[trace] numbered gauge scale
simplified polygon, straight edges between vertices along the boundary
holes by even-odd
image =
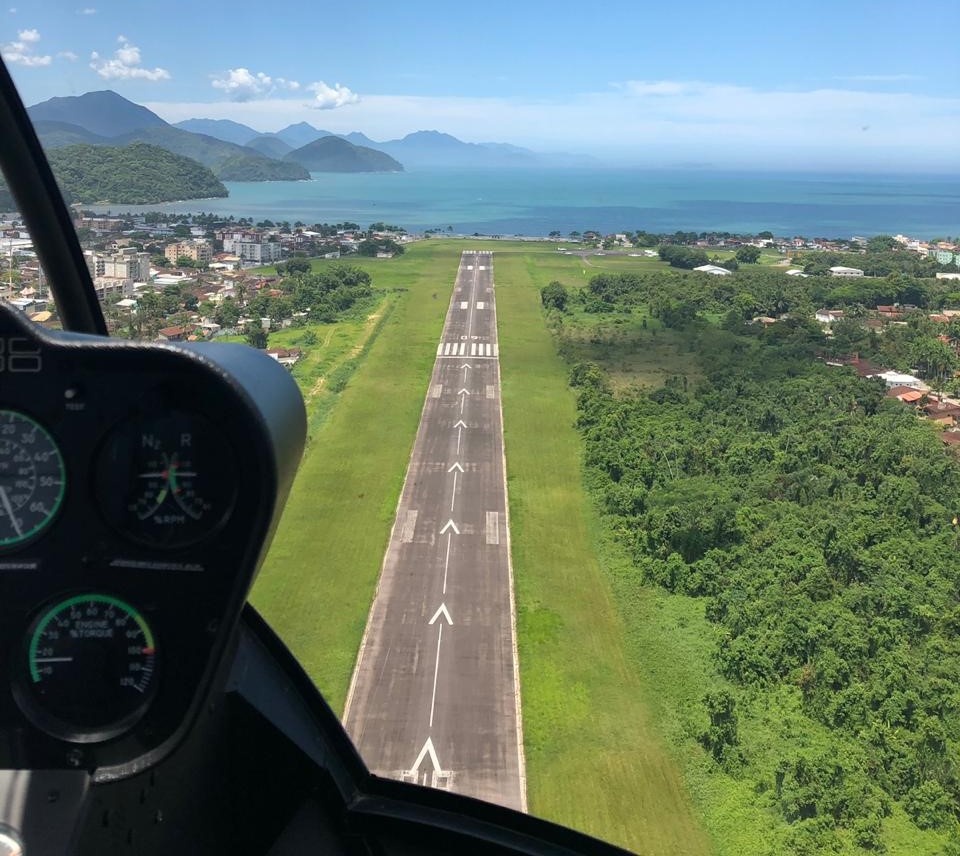
[[[79,742],[104,740],[129,728],[145,711],[154,691],[157,651],[155,637],[147,621],[134,607],[115,597],[98,593],[85,593],[55,602],[39,613],[27,631],[23,675],[16,687],[15,697],[24,713],[40,728],[55,736]]]
[[[160,415],[123,421],[111,434],[98,457],[96,478],[98,506],[111,525],[129,539],[151,547],[180,548],[197,543],[215,532],[233,507],[236,481],[233,460],[220,431],[204,417],[188,411],[175,411]]]
[[[63,459],[55,441],[41,425],[25,414],[12,410],[0,410],[0,548],[15,547],[27,542],[44,530],[55,518],[63,500],[66,483]]]

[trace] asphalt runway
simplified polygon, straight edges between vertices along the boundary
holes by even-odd
[[[378,775],[442,788],[526,811],[526,798],[510,555],[492,253],[465,252],[462,256],[395,521],[347,701],[344,724],[370,769]]]

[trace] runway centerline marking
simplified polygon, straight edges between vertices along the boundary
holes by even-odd
[[[442,592],[445,596],[446,595],[449,564],[452,533],[448,533],[444,568],[444,572]]]

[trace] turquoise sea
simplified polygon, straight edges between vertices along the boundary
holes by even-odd
[[[960,235],[960,176],[718,172],[703,170],[610,169],[442,170],[384,174],[317,174],[308,182],[227,183],[230,197],[146,206],[98,206],[97,211],[130,211],[207,212],[264,220],[312,223],[353,221],[365,226],[378,220],[414,231],[434,228],[461,234],[536,235],[592,229],[607,233],[624,230],[756,232],[766,230],[785,236],[830,237],[899,233],[921,238]]]

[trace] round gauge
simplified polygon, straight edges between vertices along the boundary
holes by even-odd
[[[55,441],[45,429],[30,417],[14,410],[0,410],[0,547],[8,547],[21,544],[41,532],[55,518],[63,499],[66,483],[63,459]]]
[[[29,628],[26,643],[26,678],[18,682],[16,696],[24,712],[36,725],[54,736],[78,742],[88,742],[107,739],[131,727],[147,708],[155,685],[156,647],[153,634],[144,617],[131,606],[113,596],[91,593],[68,598],[44,610]]]
[[[173,410],[161,416],[132,419],[120,424],[109,437],[97,461],[96,488],[100,508],[111,524],[128,537],[152,547],[178,548],[193,544],[215,531],[232,509],[236,482],[233,460],[221,431],[199,414]]]

